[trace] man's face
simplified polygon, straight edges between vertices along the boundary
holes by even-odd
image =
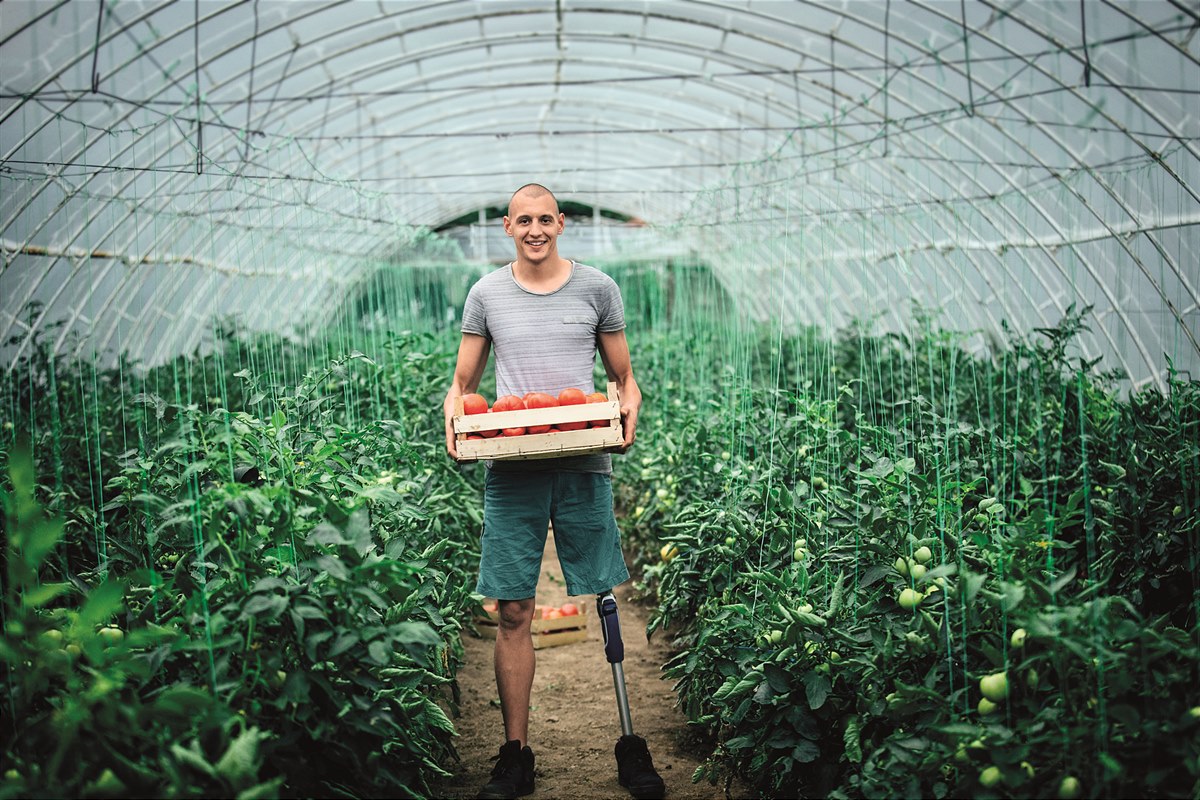
[[[532,197],[522,193],[514,197],[509,208],[509,215],[504,218],[504,227],[507,235],[513,238],[519,258],[532,263],[541,263],[551,256],[557,256],[556,239],[562,233],[566,218],[560,213],[552,195],[546,194],[539,197]]]

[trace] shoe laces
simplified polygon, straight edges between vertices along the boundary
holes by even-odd
[[[522,767],[520,750],[508,749],[502,748],[499,754],[494,758],[497,762],[494,766],[491,773],[492,777],[497,777],[512,773],[519,773]]]

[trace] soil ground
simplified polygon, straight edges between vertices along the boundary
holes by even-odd
[[[587,640],[536,650],[537,665],[532,693],[529,742],[536,759],[536,791],[530,798],[571,798],[575,800],[631,797],[618,783],[614,747],[620,733],[612,670],[604,655],[603,640],[596,618],[594,596],[568,598],[551,533],[544,554],[536,602],[558,606],[569,599],[587,610]],[[631,581],[616,589],[625,654],[624,667],[634,732],[646,738],[654,763],[666,783],[668,799],[691,800],[726,798],[724,787],[692,783],[691,775],[704,758],[676,704],[670,682],[662,679],[661,667],[672,654],[668,637],[661,632],[648,642],[645,633],[649,611],[634,600]],[[465,663],[458,676],[461,689],[461,715],[455,722],[459,735],[456,743],[461,759],[452,776],[436,789],[440,798],[473,798],[487,781],[504,734],[493,670],[493,640],[464,635]]]

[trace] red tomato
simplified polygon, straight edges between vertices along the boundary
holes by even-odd
[[[566,603],[560,609],[562,616],[573,616],[579,614],[579,609],[574,603]]]
[[[518,410],[523,410],[525,405],[521,398],[511,395],[506,395],[497,399],[491,408],[493,412],[500,412]],[[504,428],[500,433],[504,436],[518,436],[523,435],[527,432],[524,427]]]
[[[563,615],[559,609],[549,609],[546,618],[551,619],[557,619],[562,617]]]
[[[558,407],[558,403],[557,399],[551,395],[539,392],[533,392],[526,395],[525,400],[525,405],[527,409],[548,408]],[[548,425],[536,425],[528,427],[527,432],[531,434],[545,433],[549,431],[552,426]]]
[[[589,403],[604,403],[609,402],[609,398],[604,394],[597,391],[586,396]],[[610,420],[606,418],[604,419],[594,420],[590,422],[591,427],[608,427],[610,424]]]
[[[518,410],[522,410],[526,408],[524,401],[520,398],[513,395],[506,395],[497,399],[493,405],[491,411],[496,412]]]
[[[558,395],[558,405],[563,406],[569,405],[584,404],[587,402],[586,396],[580,389],[574,388],[566,388]],[[580,421],[578,422],[569,422],[559,423],[557,427],[562,431],[579,430],[589,427],[587,421]]]
[[[488,403],[485,397],[477,393],[467,394],[462,396],[464,410],[464,414],[471,415],[485,413],[488,411]]]
[[[466,436],[466,440],[481,440],[485,438],[484,436],[475,433],[471,433]]]

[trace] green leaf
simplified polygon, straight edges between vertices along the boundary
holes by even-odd
[[[390,663],[393,651],[389,642],[384,639],[376,639],[368,644],[368,653],[371,659],[377,664],[384,665]]]
[[[125,589],[124,580],[109,580],[94,588],[88,594],[86,600],[80,611],[79,621],[85,627],[90,628],[106,622],[122,608]]]
[[[799,763],[811,763],[820,757],[820,751],[816,744],[804,738],[793,749],[792,754],[792,758]]]
[[[38,608],[48,603],[60,595],[72,589],[72,584],[65,583],[49,583],[27,589],[22,595],[22,603],[28,608]]]
[[[255,727],[250,727],[243,731],[233,740],[215,765],[216,772],[236,788],[245,788],[255,784],[259,767],[259,746],[262,741],[269,739],[271,735]]]
[[[170,745],[170,751],[177,761],[194,769],[209,777],[216,777],[216,771],[200,751],[198,742],[193,740],[191,748],[185,748],[177,743]]]
[[[824,704],[832,689],[830,682],[825,676],[814,671],[810,671],[804,675],[804,681],[809,708],[814,710],[818,709]]]
[[[860,736],[861,728],[861,722],[860,718],[856,716],[852,716],[847,720],[847,724],[843,734],[843,739],[845,747],[845,753],[848,760],[853,763],[860,763],[862,759],[862,753]]]
[[[349,631],[340,634],[334,641],[327,654],[327,658],[333,659],[347,651],[359,643],[360,638],[357,632]]]

